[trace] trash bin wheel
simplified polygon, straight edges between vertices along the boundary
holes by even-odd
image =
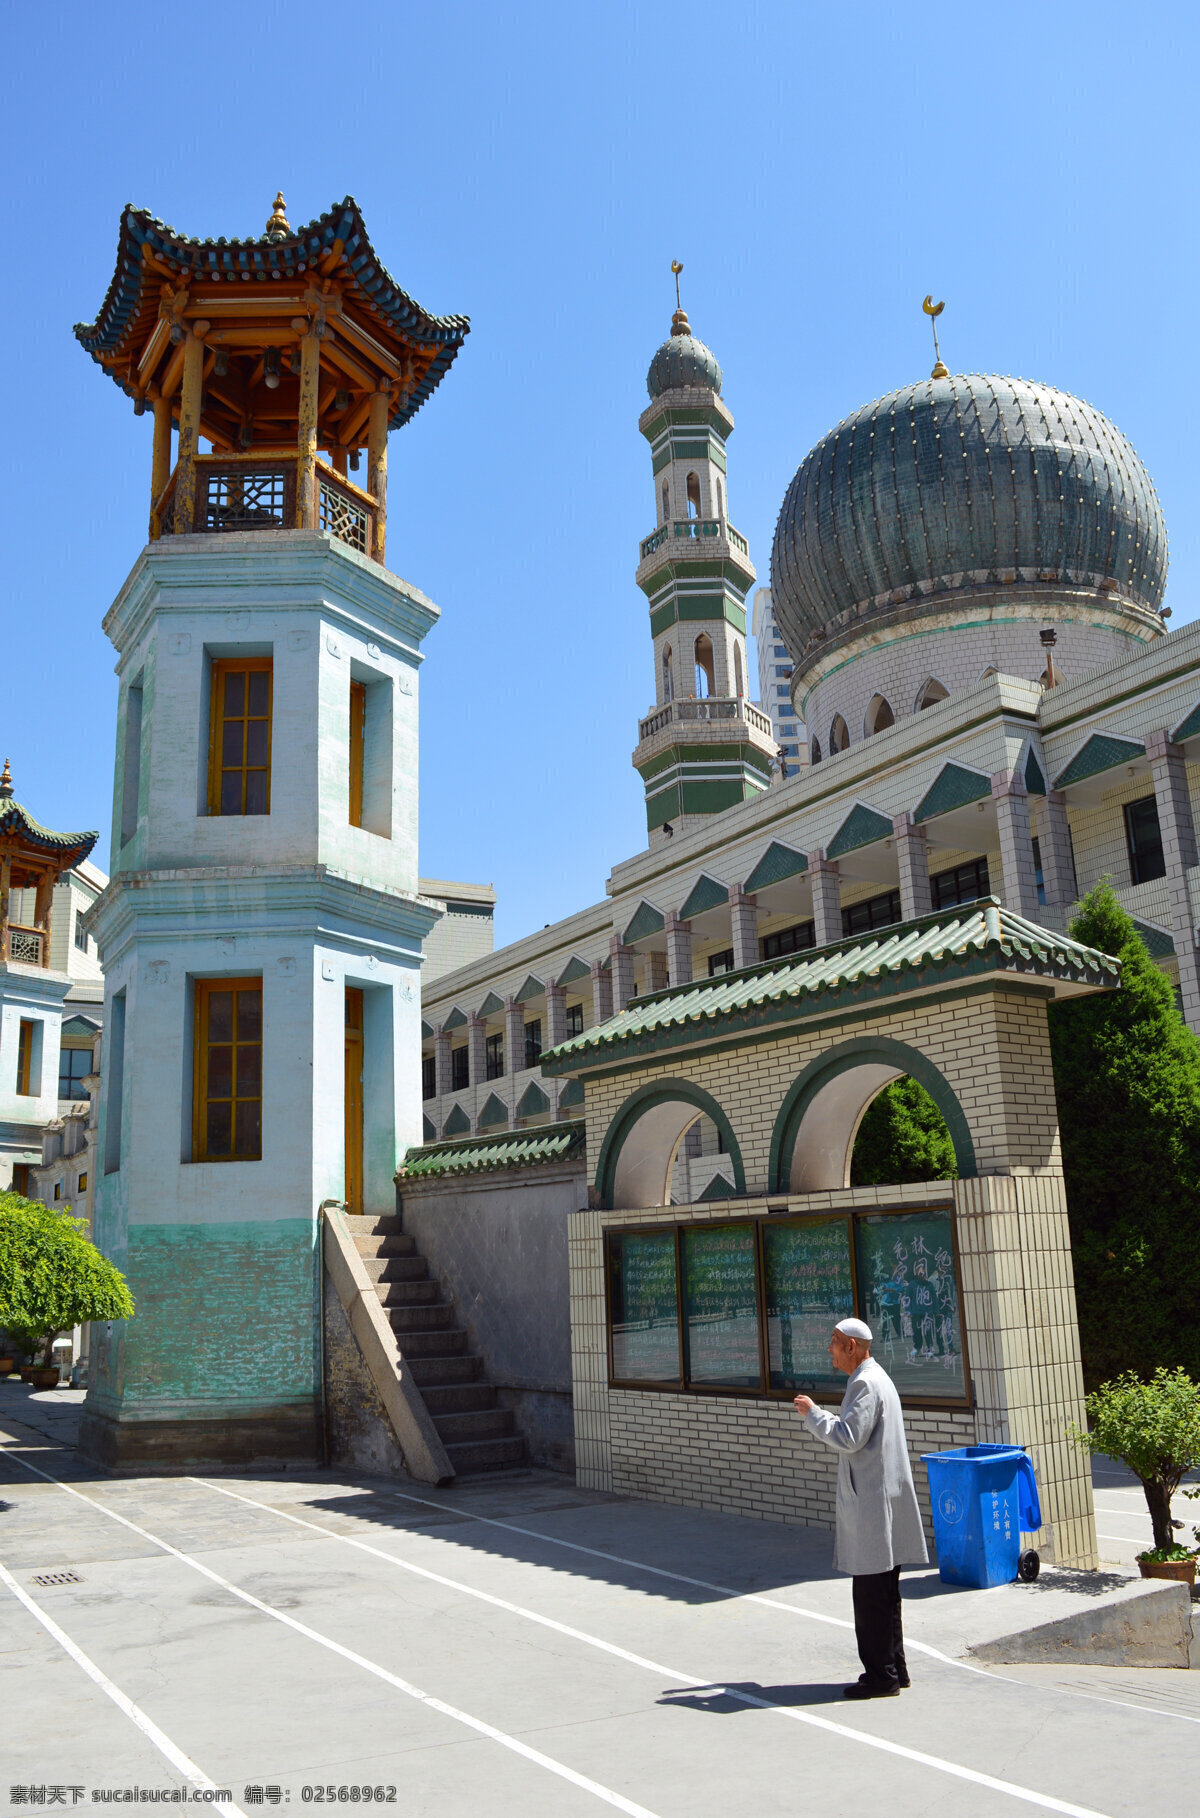
[[[1022,1583],[1031,1583],[1038,1578],[1040,1570],[1040,1558],[1036,1550],[1030,1549],[1021,1553],[1018,1560],[1017,1577]]]

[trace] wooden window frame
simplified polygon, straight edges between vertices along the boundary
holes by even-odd
[[[662,1220],[658,1222],[605,1226],[602,1231],[607,1376],[610,1389],[780,1403],[793,1401],[796,1390],[771,1388],[766,1314],[763,1230],[770,1226],[791,1223],[815,1224],[841,1222],[847,1226],[855,1316],[862,1317],[855,1224],[858,1219],[926,1213],[948,1217],[955,1277],[957,1319],[962,1359],[963,1393],[957,1396],[918,1396],[897,1387],[903,1406],[916,1409],[967,1411],[975,1406],[964,1313],[961,1259],[954,1204],[933,1199],[920,1205],[860,1206],[833,1213],[784,1213],[701,1220]],[[684,1283],[684,1232],[747,1224],[755,1226],[755,1283],[760,1359],[760,1387],[738,1388],[692,1383],[687,1376],[686,1323]],[[672,1379],[643,1380],[617,1377],[613,1370],[612,1241],[627,1236],[660,1235],[665,1231],[674,1233],[678,1321],[678,1375]],[[816,1390],[813,1400],[834,1403],[841,1401],[840,1391]]]
[[[350,680],[349,766],[349,825],[363,828],[363,798],[365,755],[365,729],[367,686],[364,682]]]
[[[260,975],[195,980],[193,1003],[193,1100],[192,1161],[208,1163],[249,1163],[262,1159],[262,1107],[264,1079],[262,1066],[265,1026],[262,1014],[263,981]],[[208,1149],[207,1126],[209,1049],[214,1045],[208,1038],[210,1000],[216,992],[233,992],[235,997],[230,1045],[234,1052],[231,1067],[231,1150],[229,1154],[209,1154]],[[237,1088],[236,1051],[238,1047],[258,1045],[260,1053],[258,1102],[259,1106],[259,1147],[255,1154],[236,1154],[236,1116],[238,1103],[255,1101],[255,1095],[239,1096]],[[257,1044],[239,1042],[236,1036],[237,1018],[236,994],[240,991],[255,991],[260,998],[260,1028]]]
[[[268,678],[266,781],[266,801],[262,814],[269,817],[271,810],[271,779],[273,748],[273,657],[218,659],[211,659],[209,749],[207,811],[210,816],[222,818],[247,818],[245,806],[247,772],[262,768],[245,763],[245,747],[241,766],[229,766],[241,770],[241,791],[242,807],[239,816],[223,815],[221,804],[224,767],[222,760],[223,729],[225,724],[224,699],[227,678],[235,674],[267,673]],[[247,713],[240,716],[244,724],[251,717]]]
[[[32,1062],[35,1028],[34,1019],[21,1018],[19,1023],[16,1095],[21,1096],[38,1096],[31,1091]]]

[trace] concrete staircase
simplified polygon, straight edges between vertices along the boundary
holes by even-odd
[[[515,1429],[513,1413],[498,1406],[497,1390],[485,1379],[483,1358],[468,1351],[468,1332],[456,1322],[455,1310],[411,1236],[404,1234],[399,1216],[371,1217],[347,1216],[345,1221],[406,1362],[457,1476],[522,1467],[528,1462],[526,1441]]]

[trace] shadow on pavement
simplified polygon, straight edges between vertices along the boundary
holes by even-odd
[[[710,1687],[701,1686],[685,1691],[664,1693],[657,1701],[662,1706],[681,1706],[714,1714],[738,1714],[756,1708],[733,1694],[739,1693],[763,1703],[782,1706],[807,1706],[844,1703],[842,1682],[765,1686],[753,1681],[741,1682],[727,1681]]]

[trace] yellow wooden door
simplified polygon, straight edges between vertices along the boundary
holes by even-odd
[[[361,1214],[363,1205],[363,990],[347,986],[345,993],[345,1172],[344,1197],[347,1208],[352,1214]]]

